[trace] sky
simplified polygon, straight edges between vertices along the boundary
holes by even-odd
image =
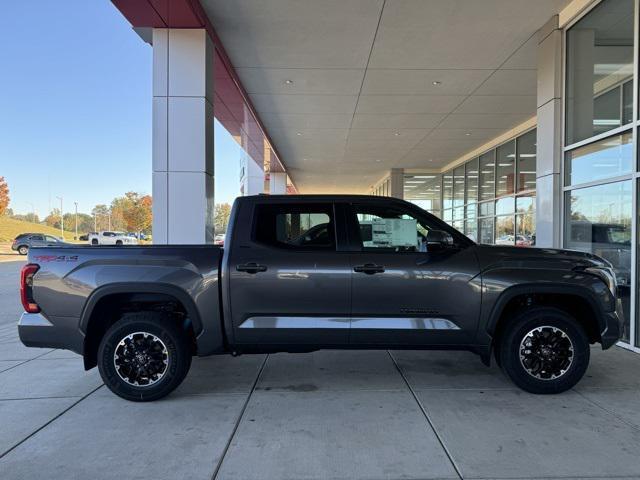
[[[65,212],[72,212],[76,201],[79,211],[89,213],[95,204],[109,204],[113,198],[129,191],[151,194],[152,162],[151,157],[152,93],[152,47],[141,40],[109,0],[25,0],[18,2],[3,2],[0,29],[0,171],[10,185],[11,207],[15,213],[36,212],[43,219],[52,208],[59,208],[61,196]],[[216,202],[233,201],[239,187],[239,147],[220,125],[215,125],[216,174]]]

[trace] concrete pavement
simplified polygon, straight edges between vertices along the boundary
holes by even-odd
[[[294,355],[286,354],[194,359],[192,370],[183,385],[166,400],[145,404],[129,403],[114,396],[102,385],[96,370],[84,372],[80,358],[69,352],[31,349],[19,345],[14,325],[21,309],[17,299],[16,276],[22,261],[0,264],[0,480],[41,478],[58,479],[390,479],[483,478],[640,478],[640,356],[618,348],[605,352],[595,348],[587,376],[575,390],[559,396],[533,396],[515,389],[495,366],[487,370],[473,354],[462,352],[328,351]]]

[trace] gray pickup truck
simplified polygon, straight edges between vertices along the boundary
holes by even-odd
[[[193,355],[307,352],[322,349],[454,349],[475,351],[488,366],[492,355],[516,385],[533,393],[558,393],[573,387],[587,370],[591,344],[598,343],[605,349],[616,343],[621,333],[621,312],[615,276],[609,263],[594,255],[574,251],[477,245],[456,230],[413,204],[392,198],[344,195],[260,196],[238,198],[234,205],[224,247],[181,245],[32,248],[21,276],[21,298],[25,311],[18,325],[21,341],[28,346],[69,349],[82,355],[87,370],[97,365],[105,384],[116,394],[129,400],[146,401],[162,398],[178,386],[187,374]]]

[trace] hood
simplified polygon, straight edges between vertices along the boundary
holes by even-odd
[[[482,270],[499,267],[520,268],[542,268],[572,270],[576,267],[611,267],[610,263],[594,254],[573,250],[541,248],[527,248],[511,246],[499,246],[477,245],[477,251],[478,257]]]

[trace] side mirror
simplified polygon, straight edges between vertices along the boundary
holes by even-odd
[[[442,249],[453,246],[453,237],[448,233],[443,231],[437,230],[430,230],[427,235],[426,239],[427,247],[427,251],[432,251]]]

